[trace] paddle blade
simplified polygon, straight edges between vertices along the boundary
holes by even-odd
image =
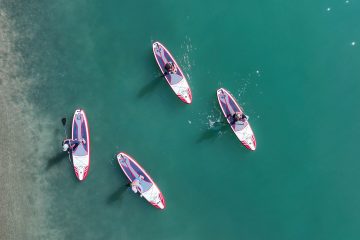
[[[66,124],[66,118],[64,118],[66,117],[62,118],[62,120],[61,120],[64,127]]]

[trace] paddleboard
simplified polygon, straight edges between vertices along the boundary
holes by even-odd
[[[166,71],[165,66],[167,62],[173,62],[176,67],[177,71],[174,73],[169,73],[165,75],[166,80],[176,95],[184,102],[188,104],[192,103],[192,95],[191,90],[187,81],[181,69],[169,51],[159,42],[153,42],[153,51],[156,61],[164,75]]]
[[[72,127],[72,139],[80,142],[78,146],[72,151],[72,160],[76,177],[81,181],[87,177],[90,165],[90,139],[88,126],[88,122],[84,110],[79,109],[74,112]]]
[[[256,148],[256,139],[249,122],[248,121],[242,122],[238,122],[232,123],[232,117],[235,112],[240,112],[242,115],[243,111],[242,108],[238,104],[233,96],[224,88],[217,89],[217,97],[221,108],[227,120],[227,121],[238,138],[246,148],[254,151]]]
[[[117,156],[118,162],[121,168],[131,183],[136,179],[138,179],[140,183],[142,191],[142,196],[150,203],[157,208],[164,209],[166,206],[165,200],[161,192],[155,183],[142,167],[131,157],[124,152],[120,152]]]

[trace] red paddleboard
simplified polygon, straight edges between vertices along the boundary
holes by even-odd
[[[129,180],[132,182],[136,179],[138,180],[142,191],[140,194],[150,203],[157,208],[161,209],[165,209],[166,205],[165,200],[160,190],[155,183],[143,168],[131,157],[124,152],[120,152],[117,156],[118,162],[121,168]]]
[[[159,42],[153,42],[153,52],[156,60],[158,64],[168,83],[176,95],[184,102],[188,104],[192,103],[192,95],[191,90],[187,81],[181,69],[169,51]],[[167,73],[165,66],[167,62],[172,62],[176,68],[176,72],[172,73]]]
[[[72,151],[72,160],[76,177],[81,181],[87,177],[90,165],[90,139],[89,132],[88,123],[84,110],[79,109],[74,112],[72,127],[72,139],[80,142],[78,146]]]
[[[232,121],[232,117],[236,112],[243,113],[243,111],[234,98],[228,91],[223,88],[217,89],[217,97],[221,108],[229,124],[236,135],[245,147],[249,149],[254,151],[256,148],[256,141],[255,136],[248,121],[241,122],[241,121],[236,122]]]

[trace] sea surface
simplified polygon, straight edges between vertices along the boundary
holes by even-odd
[[[0,66],[1,110],[0,203],[0,239],[101,239],[142,240],[146,239],[183,240],[239,239],[246,240],[360,240],[360,146],[360,0],[318,0],[189,1],[59,0],[0,0]],[[91,163],[89,175],[84,182],[78,182],[66,155],[61,150],[61,142],[65,137],[61,119],[65,116],[70,124],[74,110],[82,107],[86,112],[89,124],[91,141]],[[125,188],[127,181],[114,157],[119,151],[127,152],[145,168],[163,192],[167,205],[164,211],[158,210]],[[216,98],[216,90],[221,87],[228,89],[245,110],[257,139],[257,150],[252,152],[244,148],[225,121]],[[152,53],[153,41],[160,41],[172,52],[187,78],[193,92],[193,103],[187,106],[177,98],[163,78]]]

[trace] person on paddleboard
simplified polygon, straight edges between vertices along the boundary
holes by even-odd
[[[134,179],[131,183],[130,186],[131,184],[131,190],[135,193],[139,192],[141,197],[142,197],[142,193],[143,191],[142,187],[140,183],[140,181],[144,179],[144,177],[140,175],[139,177]]]
[[[239,124],[243,124],[248,120],[248,116],[247,116],[244,114],[239,112],[235,112],[232,116],[232,120],[231,123],[232,125],[237,123]]]
[[[79,142],[76,138],[75,140],[71,139],[65,139],[63,142],[62,147],[63,145],[63,151],[66,151],[70,152],[77,148],[80,143],[86,144],[86,140],[84,139],[83,139],[80,141]]]
[[[176,73],[177,70],[175,64],[172,62],[170,61],[166,63],[165,66],[165,70],[166,70],[164,75]]]

